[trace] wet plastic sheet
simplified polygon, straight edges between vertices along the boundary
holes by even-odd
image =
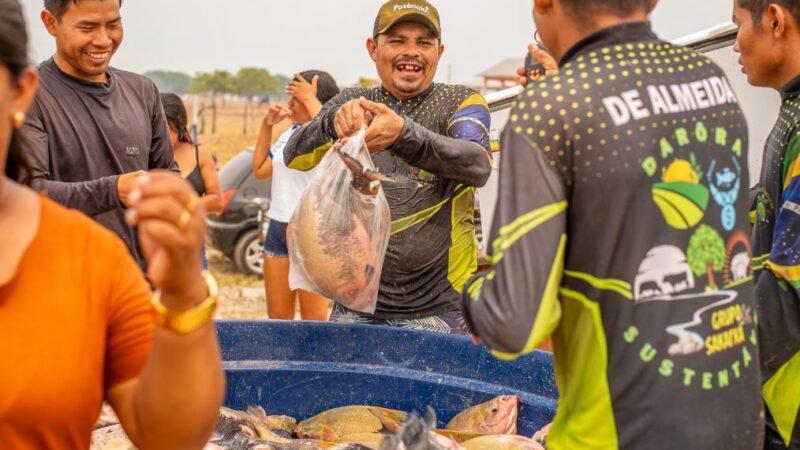
[[[371,314],[376,308],[380,277],[390,235],[391,219],[389,207],[379,180],[369,178],[377,173],[367,148],[363,130],[347,141],[339,151],[357,160],[363,168],[362,174],[347,165],[334,148],[325,156],[293,215],[287,230],[287,241],[290,259],[290,287],[320,294],[354,311]]]

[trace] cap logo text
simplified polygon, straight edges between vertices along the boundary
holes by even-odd
[[[398,5],[394,5],[393,11],[396,12],[409,9],[413,9],[427,15],[431,13],[429,7],[424,7],[417,5],[408,3],[406,4]]]

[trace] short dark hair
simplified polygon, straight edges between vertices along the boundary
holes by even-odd
[[[179,142],[188,143],[194,143],[188,131],[188,125],[187,112],[184,104],[182,100],[178,95],[171,93],[165,93],[160,96],[162,104],[167,121],[177,133]]]
[[[561,3],[583,24],[590,25],[594,24],[594,18],[597,14],[604,13],[608,13],[620,16],[628,16],[641,9],[649,10],[651,2],[650,0],[561,0]]]
[[[310,70],[299,73],[302,77],[311,84],[314,76],[318,76],[317,95],[318,100],[324,105],[326,103],[334,97],[339,94],[340,91],[334,78],[326,72],[317,70]]]
[[[0,0],[0,65],[4,66],[9,70],[13,82],[16,82],[28,66],[28,55],[27,51],[28,39],[25,20],[18,0]],[[6,175],[15,180],[23,180],[28,172],[28,165],[22,156],[23,144],[20,140],[20,133],[14,132],[11,137],[10,150],[6,167]]]
[[[755,24],[759,24],[762,18],[764,13],[771,4],[776,4],[788,10],[796,22],[800,23],[800,0],[737,0],[740,7],[749,11]]]
[[[44,8],[48,10],[56,19],[60,20],[68,8],[70,3],[77,5],[78,0],[44,0]],[[122,0],[118,0],[121,8],[122,5]]]

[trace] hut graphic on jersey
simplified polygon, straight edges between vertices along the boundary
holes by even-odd
[[[640,266],[634,281],[634,297],[637,302],[646,300],[665,299],[695,287],[695,277],[687,261],[687,257],[681,249],[675,246],[666,245],[653,248],[649,251]]]

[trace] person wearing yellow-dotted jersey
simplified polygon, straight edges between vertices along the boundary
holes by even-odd
[[[477,246],[474,221],[475,188],[485,185],[491,170],[491,153],[489,139],[490,115],[487,103],[480,94],[464,86],[432,83],[442,51],[440,19],[435,7],[425,0],[391,0],[381,7],[367,46],[382,82],[381,87],[347,89],[329,101],[312,121],[296,131],[286,146],[285,155],[289,168],[307,171],[317,165],[336,139],[345,138],[367,125],[366,140],[375,165],[381,173],[396,180],[382,185],[392,214],[391,235],[381,276],[376,313],[370,315],[354,312],[336,303],[329,319],[333,322],[353,322],[449,333],[466,334],[466,327],[459,308],[460,290],[477,268]]]
[[[747,214],[747,126],[736,97],[722,70],[707,58],[658,39],[645,18],[655,2],[647,0],[536,0],[533,13],[540,36],[560,65],[559,73],[532,84],[518,97],[503,135],[498,204],[490,240],[491,271],[474,276],[466,285],[462,301],[470,331],[503,360],[531,352],[548,336],[552,336],[560,405],[546,441],[550,450],[595,449],[703,449],[754,450],[762,445],[763,427],[755,306]]]
[[[752,240],[759,316],[759,334],[762,359],[763,395],[767,407],[766,449],[800,449],[800,237],[800,113],[800,61],[796,56],[800,50],[800,0],[734,0],[734,21],[739,28],[735,50],[740,53],[740,61],[750,84],[780,91],[782,103],[778,120],[766,143],[759,183],[753,191],[755,202]]]

